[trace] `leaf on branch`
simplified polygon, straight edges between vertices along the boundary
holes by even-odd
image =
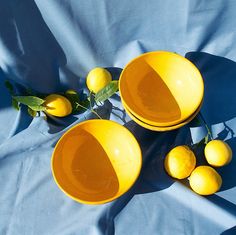
[[[35,111],[44,111],[47,109],[43,106],[41,105],[37,105],[31,106],[32,105],[28,106],[29,108]]]
[[[28,108],[28,114],[34,118],[37,114],[37,111],[34,110],[29,107]]]
[[[20,103],[21,103],[28,106],[39,106],[43,104],[46,101],[42,99],[35,96],[13,96],[14,99]]]
[[[13,108],[15,108],[18,112],[19,108],[19,103],[17,101],[17,99],[16,101],[13,97],[12,100],[12,104]]]
[[[118,91],[118,81],[111,81],[110,83],[101,90],[95,95],[95,101],[98,102],[102,102],[106,100]]]

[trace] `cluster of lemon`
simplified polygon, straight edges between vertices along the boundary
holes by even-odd
[[[167,155],[164,162],[165,169],[168,174],[173,177],[179,179],[183,179],[189,177],[189,183],[192,189],[197,193],[201,195],[209,195],[213,194],[219,190],[222,184],[222,179],[215,169],[211,167],[221,167],[229,163],[232,159],[232,151],[230,147],[226,142],[219,140],[212,140],[206,144],[204,151],[205,157],[207,161],[210,166],[201,166],[196,167],[196,158],[194,153],[189,147],[184,145],[178,146],[172,149]]]
[[[73,107],[72,103],[68,97],[75,96],[77,93],[73,90],[69,90],[65,92],[65,96],[57,94],[51,94],[45,98],[45,102],[44,104],[45,108],[45,112],[51,115],[58,117],[64,117],[69,115],[72,113]],[[93,69],[88,73],[86,80],[86,83],[89,90],[95,94],[97,93],[105,87],[112,79],[110,72],[103,68],[98,67]]]

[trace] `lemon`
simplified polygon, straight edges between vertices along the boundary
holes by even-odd
[[[189,182],[192,189],[197,193],[201,195],[209,195],[213,194],[219,190],[222,184],[222,179],[221,177],[212,167],[208,166],[200,166],[196,168],[195,168],[189,178]]]
[[[45,112],[54,116],[60,117],[64,117],[70,114],[71,114],[72,110],[72,106],[69,100],[63,96],[61,95],[55,94],[51,94],[45,98],[45,102],[44,105],[46,109],[46,111]]]
[[[87,86],[90,91],[96,93],[105,87],[112,80],[112,76],[111,76],[110,72],[103,68],[98,67],[93,69],[88,73],[86,81]]]
[[[77,95],[78,94],[75,90],[71,89],[70,89],[66,91],[65,94],[72,95]]]
[[[189,176],[195,167],[196,163],[196,159],[194,153],[190,150],[188,146],[182,145],[183,146],[178,146],[172,149],[167,155],[164,163],[165,169],[169,175],[175,178],[179,179],[183,179]]]
[[[232,159],[232,151],[230,147],[226,142],[219,140],[211,140],[206,146],[204,150],[205,155],[207,162],[211,165],[215,167],[220,167],[225,165],[229,163]]]

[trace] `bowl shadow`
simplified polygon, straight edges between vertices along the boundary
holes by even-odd
[[[191,143],[191,137],[188,125],[176,130],[165,132],[159,132],[148,130],[140,126],[133,121],[130,121],[124,125],[124,126],[130,130],[136,138],[140,145],[142,152],[143,158],[143,162],[142,169],[140,175],[138,179],[131,189],[122,196],[111,203],[109,210],[105,211],[99,220],[98,224],[101,231],[105,234],[115,234],[115,227],[114,222],[115,218],[132,199],[136,194],[142,194],[159,191],[167,188],[171,186],[175,181],[175,180],[168,176],[164,169],[163,165],[164,158],[168,151],[172,148],[178,145]]]
[[[203,106],[202,107],[202,111],[207,119],[208,123],[212,125],[228,121],[236,117],[236,108],[235,110],[236,102],[235,90],[236,84],[236,79],[235,81],[236,73],[236,62],[226,58],[218,56],[203,52],[189,52],[184,56],[188,59],[199,69],[203,77],[205,89]]]
[[[188,52],[185,56],[192,62],[193,62],[200,71],[203,77],[205,86],[204,102],[202,107],[201,112],[207,124],[211,129],[215,126],[219,126],[215,138],[226,141],[232,149],[233,153],[236,153],[236,142],[235,131],[236,125],[235,121],[236,115],[236,98],[235,94],[236,80],[235,81],[236,73],[236,62],[226,58],[218,56],[203,52]],[[233,176],[235,174],[236,160],[234,156],[232,160],[229,165],[216,169],[221,175],[223,180],[223,184],[221,190],[222,191],[229,189],[236,186],[236,181]],[[203,151],[202,153],[203,157],[204,158]]]

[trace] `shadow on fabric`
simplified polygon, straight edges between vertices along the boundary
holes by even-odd
[[[48,133],[53,134],[63,131],[65,129],[69,126],[73,124],[77,124],[77,122],[75,122],[79,120],[80,117],[80,121],[84,121],[85,120],[98,118],[96,115],[89,111],[85,111],[78,116],[69,115],[69,116],[62,118],[60,118],[52,116],[48,116],[47,120],[49,128]],[[106,100],[103,105],[98,107],[94,109],[101,118],[104,119],[109,120],[112,112],[112,107],[113,109],[112,103],[108,100]]]
[[[60,67],[66,64],[66,58],[64,53],[46,24],[43,19],[41,14],[33,0],[18,1],[14,0],[10,1],[0,1],[0,13],[3,20],[0,21],[0,64],[1,68],[0,77],[3,70],[4,77],[9,78],[19,84],[37,91],[47,93],[55,91],[59,88],[60,83],[59,76],[59,67]],[[14,135],[25,129],[30,125],[32,118],[27,114],[27,110],[23,108],[18,116],[17,125],[12,135]],[[2,88],[2,80],[1,82],[1,94],[3,97],[3,102],[1,102],[1,108],[3,107],[10,106],[11,100],[10,96]]]
[[[222,57],[202,52],[190,52],[186,54],[186,57],[196,65],[200,71],[203,77],[205,86],[204,103],[203,101],[202,113],[206,114],[207,120],[207,124],[211,126],[215,124],[222,124],[223,128],[218,134],[217,139],[224,140],[228,137],[226,141],[231,147],[234,153],[236,153],[236,139],[235,135],[234,130],[231,129],[227,123],[227,121],[236,121],[236,98],[235,94],[236,82],[236,62]],[[226,190],[236,186],[236,182],[233,177],[235,173],[236,163],[236,158],[233,158],[231,163],[229,165],[216,169],[221,175],[223,180],[223,184],[221,190]]]
[[[3,46],[0,50],[0,63],[2,60],[2,69],[8,76],[20,84],[24,85],[38,91],[48,93],[57,90],[60,82],[59,79],[59,67],[66,64],[66,58],[64,53],[43,19],[41,14],[33,0],[27,0],[23,1],[0,1],[0,11],[2,19],[0,22],[0,41]]]
[[[0,69],[0,91],[1,97],[0,95],[1,99],[0,97],[1,100],[0,105],[0,110],[1,110],[7,107],[11,106],[11,98],[9,93],[5,86],[4,81],[5,83],[6,78],[1,68]]]
[[[235,235],[236,233],[236,226],[233,227],[227,230],[220,234],[223,235]]]
[[[29,126],[33,118],[28,115],[26,107],[22,107],[20,111],[15,111],[14,115],[16,115],[16,120],[14,121],[18,124],[12,126],[11,132],[9,136],[13,136],[25,129]],[[2,112],[4,108],[8,108],[12,106],[12,101],[11,96],[9,92],[5,86],[5,80],[9,80],[7,78],[1,69],[0,67],[0,100],[1,98],[0,107],[0,111]]]
[[[215,204],[219,207],[222,208],[230,214],[235,217],[236,215],[236,205],[233,203],[232,203],[225,199],[219,196],[214,194],[215,195],[211,195],[206,198]]]
[[[164,132],[157,132],[148,130],[140,126],[133,121],[129,121],[125,126],[133,133],[140,145],[142,151],[143,157],[143,164],[142,169],[140,175],[138,179],[132,188],[125,194],[115,201],[114,201],[109,210],[104,213],[99,221],[99,226],[101,230],[104,234],[114,234],[115,228],[114,222],[115,218],[123,209],[135,195],[142,194],[159,191],[165,189],[169,187],[175,182],[172,178],[168,176],[164,169],[163,165],[164,158],[168,151],[172,148],[178,145],[187,144],[191,144],[191,138],[189,129],[187,126],[174,131]]]
[[[195,64],[200,71],[203,77],[204,81],[205,89],[203,107],[202,106],[203,113],[207,116],[207,120],[209,123],[211,125],[224,122],[223,123],[236,117],[236,98],[235,94],[236,80],[236,62],[222,57],[202,52],[189,52],[184,56]]]
[[[204,101],[202,109],[203,112],[207,118],[207,123],[209,126],[221,124],[221,131],[217,135],[217,139],[224,140],[227,138],[226,142],[230,145],[234,153],[236,152],[236,139],[234,131],[230,127],[229,122],[233,123],[236,119],[236,99],[235,95],[236,79],[235,81],[236,73],[236,62],[222,57],[202,52],[190,52],[186,54],[186,58],[193,62],[198,68],[203,76],[205,87]],[[236,186],[235,176],[236,158],[234,157],[229,165],[216,169],[221,176],[223,181],[223,183],[220,191],[228,190]],[[236,216],[236,205],[217,195],[210,195],[207,199],[234,216]],[[232,227],[221,234],[236,234],[236,228]]]
[[[118,67],[106,67],[106,68],[112,75],[112,80],[119,80],[120,75],[122,71],[122,69]]]

